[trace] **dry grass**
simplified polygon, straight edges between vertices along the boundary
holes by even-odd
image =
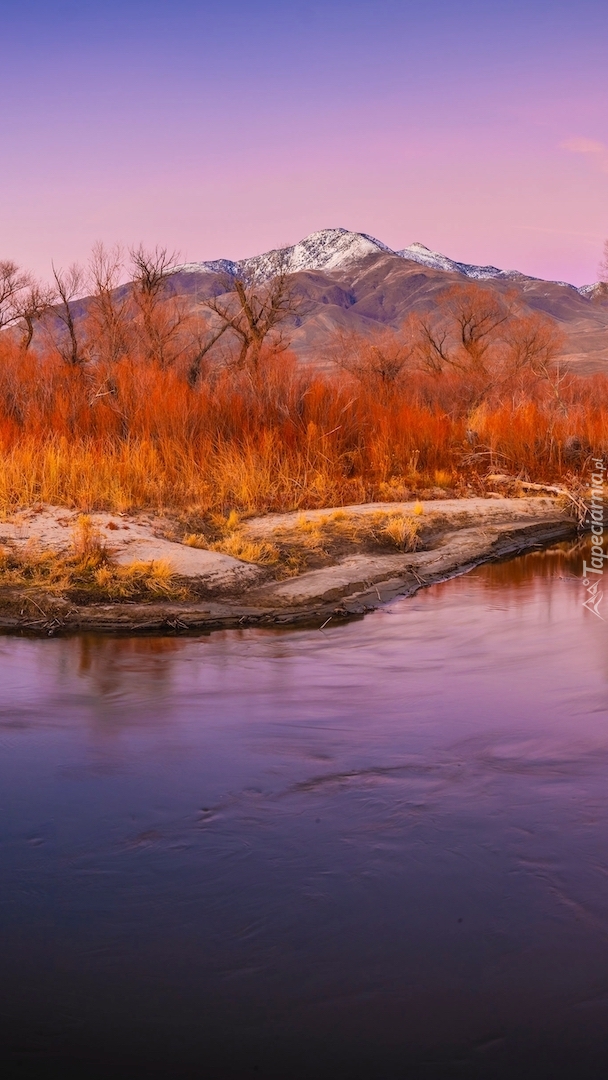
[[[277,562],[279,558],[279,552],[275,545],[267,542],[258,542],[247,537],[240,529],[231,533],[220,540],[210,541],[208,537],[200,533],[189,534],[184,537],[183,543],[191,547],[220,552],[246,562],[261,565],[271,565]]]
[[[163,599],[186,600],[190,594],[178,581],[167,561],[136,562],[124,567],[113,564],[110,551],[101,543],[98,533],[87,516],[81,516],[74,528],[70,553],[43,550],[31,542],[19,551],[7,548],[0,549],[0,584],[6,587],[29,589],[52,596],[63,596],[76,602],[135,600],[142,602]]]
[[[311,569],[330,564],[343,557],[362,552],[375,553],[416,550],[421,542],[422,523],[420,519],[394,512],[379,512],[361,515],[349,515],[342,510],[312,519],[301,513],[292,525],[279,527],[273,531],[271,538],[272,546],[278,553],[278,576],[296,574]]]
[[[403,515],[396,514],[390,516],[383,528],[384,533],[395,545],[400,551],[414,551],[419,544],[420,522],[413,518],[409,518]]]
[[[274,544],[263,541],[257,541],[247,536],[242,527],[240,515],[234,509],[226,516],[215,514],[210,516],[208,532],[187,533],[181,541],[188,546],[222,553],[249,563],[269,566],[279,562],[279,552]]]
[[[216,542],[211,546],[211,550],[217,551],[243,561],[260,565],[273,565],[279,561],[279,551],[273,543],[255,541],[248,538],[241,532],[235,532],[226,539]]]
[[[454,486],[455,481],[455,477],[453,472],[443,469],[439,469],[434,471],[434,484],[441,488],[450,488]]]
[[[276,577],[290,576],[309,569],[329,564],[346,555],[361,552],[413,551],[420,545],[423,524],[434,522],[434,515],[428,515],[423,523],[419,515],[424,511],[421,503],[418,510],[414,509],[416,516],[380,511],[371,514],[355,515],[339,510],[312,518],[301,512],[291,524],[277,526],[264,540],[248,535],[246,522],[242,524],[235,514],[227,519],[217,515],[211,517],[207,530],[184,534],[183,541],[186,545],[220,552],[257,565],[272,567]]]
[[[52,356],[25,355],[4,339],[0,344],[0,513],[41,502],[87,510],[129,511],[143,508],[224,519],[211,540],[218,543],[238,529],[243,515],[273,511],[303,510],[371,501],[403,501],[430,494],[438,488],[460,494],[483,492],[486,473],[500,471],[532,481],[555,482],[586,471],[591,456],[608,453],[608,378],[571,379],[558,402],[544,386],[467,411],[457,372],[432,377],[414,373],[398,392],[378,394],[342,374],[324,377],[297,366],[287,353],[265,359],[265,369],[256,383],[249,372],[221,372],[193,390],[177,369],[123,359],[107,370],[93,366],[74,368]]]

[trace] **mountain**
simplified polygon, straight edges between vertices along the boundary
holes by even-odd
[[[368,234],[352,232],[343,228],[334,228],[315,232],[293,246],[272,250],[263,254],[237,261],[221,259],[212,261],[183,264],[178,269],[182,272],[196,273],[207,272],[233,275],[256,272],[262,277],[265,270],[271,271],[276,264],[277,255],[282,257],[291,273],[307,270],[324,271],[339,270],[371,254],[386,253],[435,269],[456,273],[477,280],[501,279],[506,280],[541,280],[514,270],[503,270],[493,266],[480,266],[454,260],[419,243],[414,243],[402,250],[394,250]],[[577,291],[586,297],[598,288],[599,283],[584,286],[578,289],[565,282],[554,282]]]
[[[189,296],[194,307],[208,296],[228,287],[229,279],[241,274],[263,277],[273,272],[279,258],[294,277],[294,284],[306,299],[306,314],[292,325],[292,348],[302,359],[325,366],[324,351],[330,336],[338,327],[364,332],[377,325],[397,327],[411,312],[428,312],[438,301],[442,292],[449,286],[470,278],[502,293],[515,293],[524,311],[545,313],[556,320],[565,336],[564,358],[584,373],[608,368],[608,296],[600,283],[579,288],[564,282],[545,281],[516,271],[458,262],[417,242],[397,252],[371,236],[340,228],[317,231],[295,245],[238,261],[223,260],[184,264],[178,268],[172,284],[177,293]]]
[[[278,255],[282,257],[290,273],[309,270],[328,271],[337,270],[366,256],[380,252],[396,253],[376,239],[366,234],[354,233],[342,228],[323,230],[312,234],[291,247],[275,249],[263,254],[235,262],[220,259],[216,261],[184,264],[178,268],[181,272],[196,273],[226,273],[232,276],[242,273],[248,274],[254,272],[261,276],[266,272],[274,272]]]

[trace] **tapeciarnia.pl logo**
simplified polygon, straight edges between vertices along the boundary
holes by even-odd
[[[604,481],[606,468],[602,459],[595,459],[593,463],[594,471],[591,477],[591,495],[590,512],[592,541],[590,563],[583,561],[583,582],[587,595],[582,605],[601,619],[603,618],[599,611],[599,606],[603,597],[602,580],[604,569],[604,562],[608,557],[608,553],[604,551]]]

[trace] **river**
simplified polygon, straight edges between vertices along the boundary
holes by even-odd
[[[0,638],[1,1046],[10,1074],[153,1077],[411,1078],[554,1076],[604,1077],[608,1050],[608,624],[582,608],[581,549],[564,544],[457,577],[346,625],[286,632],[248,630],[191,638]]]

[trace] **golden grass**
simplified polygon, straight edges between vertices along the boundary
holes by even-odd
[[[387,512],[379,511],[367,514],[348,514],[342,510],[313,518],[308,518],[303,514],[299,515],[293,526],[277,530],[276,536],[285,539],[290,535],[294,542],[300,541],[303,546],[315,548],[334,540],[350,543],[356,547],[369,543],[381,545],[385,540],[401,549],[406,549],[408,544],[417,544],[422,523],[398,512]],[[422,504],[418,503],[414,509],[415,514],[424,512]]]
[[[95,601],[139,600],[143,602],[158,599],[186,600],[190,593],[177,579],[170,565],[164,560],[134,562],[127,566],[118,566],[112,562],[111,555],[101,541],[98,533],[87,516],[83,515],[78,520],[73,530],[71,549],[69,553],[44,550],[30,541],[22,550],[0,548],[0,584],[7,587],[29,588],[53,596],[65,596],[76,600]]]
[[[348,514],[343,510],[309,519],[302,513],[292,525],[278,527],[272,534],[272,542],[278,548],[282,572],[298,573],[313,565],[322,565],[343,556],[361,551],[414,551],[421,543],[422,523],[420,519],[400,513],[379,511],[367,514]]]
[[[51,356],[26,356],[5,340],[0,341],[0,514],[39,503],[115,512],[151,509],[218,518],[214,542],[239,531],[244,516],[253,513],[314,509],[373,501],[407,501],[439,487],[463,494],[484,490],[486,473],[498,471],[540,482],[567,480],[574,473],[585,473],[591,457],[608,454],[608,378],[571,379],[559,403],[541,385],[528,395],[486,403],[473,413],[464,409],[462,379],[455,373],[434,378],[414,374],[399,392],[380,395],[341,376],[323,376],[298,367],[287,353],[271,359],[264,378],[254,383],[247,372],[226,371],[192,389],[179,371],[127,359],[117,362],[107,376],[92,366],[75,369]],[[92,390],[111,381],[112,390],[97,396]]]
[[[454,482],[454,474],[450,471],[443,469],[439,469],[434,471],[434,481],[437,486],[441,488],[448,488],[453,486]]]
[[[398,549],[402,551],[414,551],[421,541],[419,536],[421,525],[420,521],[400,514],[395,514],[389,516],[383,528],[383,532],[386,537],[391,540]]]
[[[193,533],[184,535],[182,542],[184,545],[205,550],[209,550],[209,542],[206,536],[200,533]]]
[[[211,527],[214,534],[219,533],[219,540],[202,533],[189,533],[184,536],[182,542],[191,547],[219,552],[249,563],[260,565],[273,565],[279,561],[279,552],[274,544],[264,541],[257,541],[247,536],[241,525],[240,515],[233,509],[226,518],[216,514],[211,516]]]
[[[210,546],[212,550],[234,557],[243,561],[260,565],[273,565],[279,561],[279,551],[274,544],[264,541],[256,541],[248,538],[241,532],[235,532],[223,540],[217,541]]]

